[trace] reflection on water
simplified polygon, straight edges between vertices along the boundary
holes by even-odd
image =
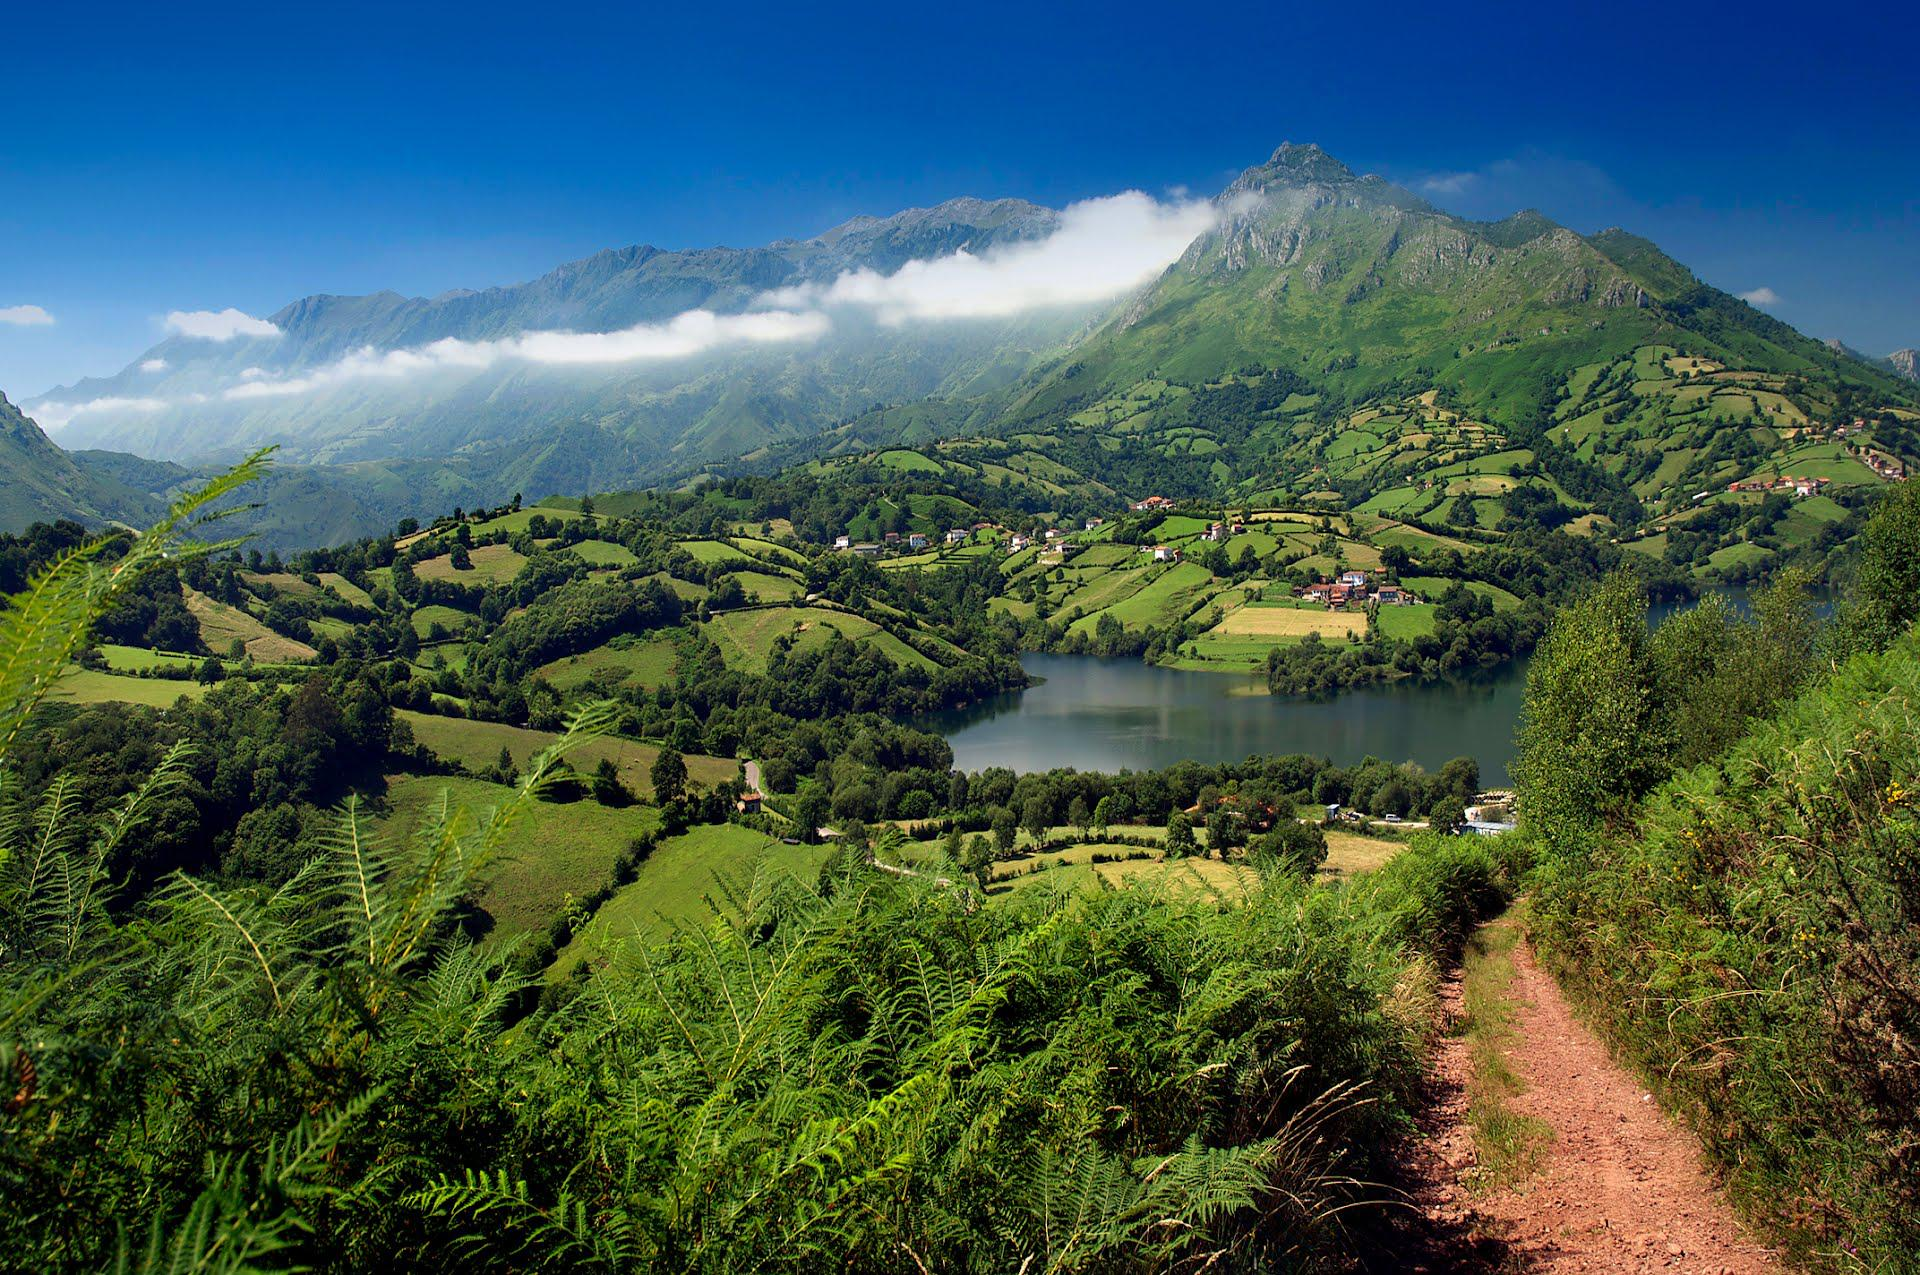
[[[921,724],[947,736],[962,771],[1001,766],[1023,773],[1061,767],[1107,772],[1158,768],[1186,760],[1208,763],[1239,761],[1256,754],[1306,753],[1348,765],[1370,755],[1397,762],[1413,760],[1432,771],[1457,756],[1472,756],[1480,763],[1483,785],[1505,785],[1524,694],[1525,658],[1472,681],[1395,684],[1351,691],[1323,702],[1271,697],[1264,693],[1264,678],[1160,668],[1132,660],[1027,653],[1021,663],[1041,685],[929,718]],[[1693,603],[1659,604],[1649,609],[1652,626]],[[1745,588],[1720,590],[1738,610],[1748,605]]]
[[[1025,772],[1068,766],[1084,770],[1153,769],[1184,760],[1207,762],[1238,761],[1254,754],[1309,753],[1346,765],[1369,755],[1437,768],[1453,757],[1468,755],[1479,760],[1485,784],[1504,783],[1524,688],[1524,662],[1517,662],[1484,679],[1460,683],[1397,684],[1347,692],[1325,702],[1268,697],[1259,678],[1153,667],[1137,661],[1028,653],[1021,663],[1041,685],[931,718],[928,724],[948,737],[960,770],[1002,766]]]

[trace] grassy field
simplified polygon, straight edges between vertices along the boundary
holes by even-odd
[[[1282,603],[1254,603],[1240,607],[1229,613],[1209,632],[1224,637],[1269,639],[1276,642],[1296,641],[1315,631],[1330,640],[1350,633],[1363,634],[1366,629],[1366,615],[1358,611],[1331,611],[1322,606],[1303,607]]]
[[[290,662],[314,659],[316,653],[311,646],[276,633],[245,612],[191,589],[184,589],[186,608],[198,623],[202,640],[211,651],[225,658],[235,640],[241,642],[246,652],[257,660],[268,662]]]
[[[424,560],[414,565],[414,572],[418,578],[468,583],[500,584],[511,581],[526,562],[526,558],[505,543],[477,547],[470,551],[472,569],[464,571],[454,570],[450,553]]]
[[[155,651],[142,648],[109,643],[100,645],[98,649],[113,672],[136,672],[164,668],[197,668],[205,657],[186,654]]]
[[[850,639],[878,647],[898,664],[932,668],[934,663],[868,619],[847,613],[818,607],[775,607],[729,612],[716,617],[707,624],[706,630],[719,646],[729,667],[764,675],[775,639],[791,633],[796,649],[805,650],[831,640],[830,634],[835,631]]]
[[[372,596],[365,590],[354,584],[345,577],[336,573],[320,573],[320,578],[324,584],[345,601],[357,606],[368,607],[372,605]]]
[[[411,622],[417,636],[422,639],[428,638],[434,624],[439,624],[449,635],[462,633],[477,617],[465,611],[438,604],[431,604],[417,609],[412,613]]]
[[[123,676],[91,670],[75,669],[62,676],[54,685],[50,698],[84,704],[118,702],[164,708],[173,706],[181,696],[198,699],[207,689],[196,682]]]
[[[680,543],[678,547],[703,564],[734,563],[751,568],[755,559],[729,543],[711,540],[691,540]]]
[[[1403,843],[1336,828],[1325,829],[1329,855],[1320,872],[1328,876],[1348,876],[1380,867],[1404,848]]]
[[[553,734],[502,724],[397,710],[395,716],[409,724],[417,741],[439,756],[476,769],[493,765],[504,745],[518,767],[557,738]],[[652,796],[650,769],[659,753],[658,747],[616,737],[604,737],[586,742],[571,756],[574,768],[584,773],[591,771],[602,757],[614,759],[622,781],[642,799]],[[691,780],[710,786],[738,775],[737,761],[690,754],[685,758]]]
[[[1164,860],[1158,857],[1123,859],[1119,856],[1140,854],[1139,847],[1091,843],[1044,855],[997,864],[989,885],[989,895],[1040,887],[1090,891],[1130,884],[1162,889],[1176,894],[1199,893],[1225,900],[1235,900],[1258,883],[1258,874],[1246,866],[1199,858]],[[1115,861],[1095,864],[1091,859],[1096,852],[1114,857]]]
[[[734,573],[732,578],[736,580],[749,598],[762,602],[783,602],[798,599],[805,591],[803,584],[786,576],[758,571],[743,570]]]
[[[528,530],[532,517],[539,515],[551,522],[571,521],[582,517],[578,510],[553,507],[533,507],[510,512],[474,525],[476,534],[504,531],[511,535]]]
[[[658,810],[641,804],[612,810],[589,799],[566,803],[537,802],[510,831],[501,858],[487,871],[478,902],[495,922],[489,938],[543,930],[562,909],[568,895],[581,899],[608,881],[616,858],[638,834],[658,826]],[[390,780],[386,797],[388,812],[377,822],[380,833],[390,839],[405,838],[440,807],[442,799],[479,817],[511,800],[513,788],[466,778],[438,776],[401,776]]]
[[[636,879],[615,894],[561,952],[549,972],[549,978],[561,977],[604,942],[642,934],[655,938],[680,923],[700,924],[715,914],[708,900],[716,897],[716,880],[749,881],[758,870],[786,873],[811,884],[831,849],[824,846],[790,846],[735,824],[697,826],[681,836],[663,840],[641,866]]]
[[[573,691],[598,675],[610,671],[616,676],[616,685],[638,684],[652,690],[672,681],[678,658],[678,648],[671,635],[662,633],[637,641],[617,639],[615,643],[575,656],[564,657],[539,668],[535,674],[562,691]]]

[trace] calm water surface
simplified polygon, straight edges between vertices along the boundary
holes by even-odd
[[[1157,668],[1134,660],[1027,653],[1021,663],[1040,685],[934,716],[924,724],[948,737],[958,769],[972,771],[1000,765],[1022,773],[1064,767],[1106,772],[1157,768],[1185,760],[1207,763],[1238,761],[1255,754],[1306,753],[1348,765],[1370,755],[1397,762],[1412,760],[1433,771],[1455,756],[1472,756],[1480,763],[1483,785],[1504,785],[1515,753],[1514,737],[1524,696],[1526,660],[1522,659],[1473,681],[1389,685],[1345,692],[1325,702],[1272,697],[1264,693],[1264,677]],[[1648,618],[1655,625],[1685,605],[1656,605]],[[1736,606],[1745,606],[1745,590],[1725,590]]]
[[[1400,684],[1350,691],[1324,702],[1272,697],[1264,694],[1264,678],[1153,667],[1136,660],[1028,653],[1021,663],[1040,685],[930,719],[933,727],[947,736],[962,771],[1003,765],[1022,773],[1066,766],[1097,771],[1157,768],[1187,759],[1207,763],[1242,760],[1253,754],[1308,753],[1345,765],[1370,755],[1437,769],[1451,758],[1467,754],[1479,760],[1485,784],[1503,783],[1513,754],[1513,735],[1524,692],[1525,662],[1517,662],[1473,683]]]

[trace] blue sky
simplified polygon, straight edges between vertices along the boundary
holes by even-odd
[[[5,111],[0,111],[0,389],[17,399],[84,374],[114,371],[157,339],[165,311],[236,308],[263,315],[309,292],[432,291],[524,279],[605,246],[751,244],[962,194],[1016,195],[1055,205],[1132,188],[1210,193],[1285,139],[1317,141],[1358,169],[1384,173],[1465,214],[1493,217],[1529,204],[1582,231],[1619,223],[1655,239],[1718,287],[1771,293],[1768,309],[1805,330],[1877,353],[1920,343],[1920,83],[1911,66],[1920,26],[1910,5],[1695,9],[1679,4],[1582,6],[1204,5],[901,5],[439,6],[17,6],[9,13]]]

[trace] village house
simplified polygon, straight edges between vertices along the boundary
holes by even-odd
[[[834,549],[841,551],[845,551],[851,548],[852,543],[849,535],[839,535],[834,542]]]
[[[886,532],[883,538],[886,543],[890,545],[899,543],[902,538],[901,534],[897,532]]]
[[[743,792],[735,803],[737,812],[748,814],[756,814],[761,812],[763,804],[763,795],[757,791],[748,790]]]
[[[1104,525],[1104,518],[1094,517],[1085,520],[1083,529],[1087,531],[1092,531]]]
[[[1209,524],[1206,535],[1208,540],[1215,543],[1225,542],[1229,537],[1228,525],[1220,521]]]
[[[1044,538],[1050,542],[1058,540],[1067,535],[1063,530],[1056,528],[1047,528],[1044,534]]]
[[[1162,544],[1150,547],[1153,562],[1179,562],[1181,558],[1181,552],[1178,548]]]
[[[1758,479],[1729,482],[1727,490],[1733,493],[1747,492],[1790,491],[1798,498],[1815,494],[1832,481],[1825,477],[1805,477],[1783,476],[1776,479]]]
[[[945,538],[948,545],[954,545],[963,543],[968,539],[969,533],[966,529],[954,528],[948,531]]]
[[[852,552],[858,556],[877,556],[882,552],[881,544],[864,542],[852,545]]]
[[[908,544],[911,549],[919,550],[927,548],[929,541],[926,535],[919,533],[911,533],[908,538]]]
[[[1017,533],[1010,539],[1010,552],[1016,553],[1028,547],[1031,543],[1031,538],[1024,534]]]
[[[1368,572],[1355,570],[1344,572],[1339,578],[1339,582],[1351,588],[1365,589],[1371,580]]]
[[[1866,464],[1875,474],[1888,481],[1905,481],[1905,466],[1893,458],[1882,456],[1869,450],[1865,452],[1863,459]]]
[[[1161,496],[1150,496],[1132,504],[1131,509],[1136,512],[1149,512],[1170,509],[1174,507],[1175,502]]]

